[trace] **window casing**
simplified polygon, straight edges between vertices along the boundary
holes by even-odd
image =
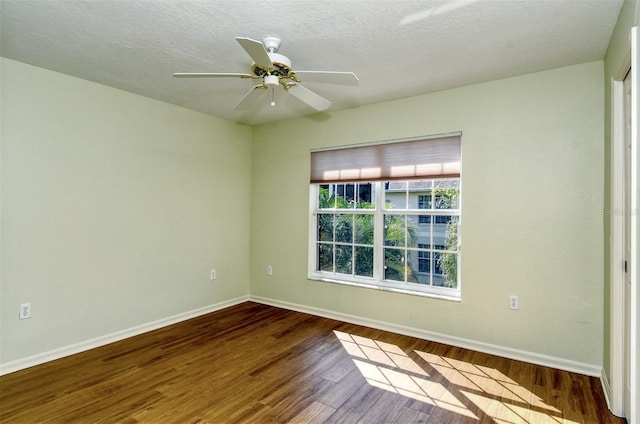
[[[311,197],[312,209],[310,231],[310,278],[421,294],[430,294],[435,296],[456,299],[460,298],[459,266],[460,178],[455,178],[439,179],[317,184],[311,186]],[[427,203],[424,197],[428,197],[432,200]]]

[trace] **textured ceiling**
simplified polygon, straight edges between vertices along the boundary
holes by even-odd
[[[254,84],[253,80],[231,79],[177,79],[172,77],[173,72],[250,72],[251,59],[234,38],[240,36],[261,40],[264,36],[275,35],[283,39],[279,52],[292,60],[294,70],[354,71],[361,81],[357,87],[301,82],[333,103],[330,110],[336,110],[543,70],[603,59],[623,0],[270,0],[0,0],[0,54],[5,57],[78,77],[232,120],[253,124],[316,113],[313,109],[281,90],[276,92],[276,107],[270,107],[267,95],[249,110],[236,111],[232,108]]]

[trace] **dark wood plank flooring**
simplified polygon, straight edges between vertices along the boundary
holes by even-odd
[[[310,315],[249,302],[106,346],[0,377],[0,423],[359,423],[625,423],[608,412],[599,379],[593,378]]]

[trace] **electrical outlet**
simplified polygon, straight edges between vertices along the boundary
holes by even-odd
[[[519,300],[517,295],[511,295],[509,298],[509,308],[512,310],[518,310],[519,308]]]
[[[25,303],[20,305],[19,315],[19,319],[27,319],[31,317],[31,304],[29,303]]]
[[[216,270],[214,269],[210,271],[210,278],[211,280],[215,280],[217,277]]]
[[[267,267],[267,275],[272,275],[273,271],[272,267],[273,266],[269,265]]]

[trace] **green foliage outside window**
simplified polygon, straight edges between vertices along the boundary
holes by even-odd
[[[335,253],[336,271],[351,274],[351,247],[347,244],[352,243],[368,246],[355,246],[355,252],[353,256],[355,261],[354,275],[373,277],[374,214],[354,214],[320,213],[318,220],[319,241],[335,241]],[[319,187],[318,201],[320,209],[371,209],[375,206],[370,202],[360,201],[356,203],[336,194],[331,194],[327,188]],[[405,247],[405,220],[403,216],[387,216],[385,223],[385,245],[390,246]],[[397,280],[399,276],[404,276],[404,250],[393,249],[385,261],[388,268],[385,278]],[[320,249],[318,269],[325,271],[333,270],[333,253],[331,245],[320,245]],[[410,248],[416,245],[416,233],[414,228],[410,228],[406,231]],[[414,271],[409,269],[409,275],[413,275]]]
[[[444,287],[457,287],[457,272],[458,268],[457,263],[458,257],[457,253],[442,253],[438,258],[438,264],[443,271]],[[435,196],[438,200],[437,209],[455,209],[459,207],[459,190],[456,188],[436,188],[434,192]],[[448,251],[453,251],[457,252],[458,246],[458,220],[457,217],[447,223],[445,230],[445,249]]]

